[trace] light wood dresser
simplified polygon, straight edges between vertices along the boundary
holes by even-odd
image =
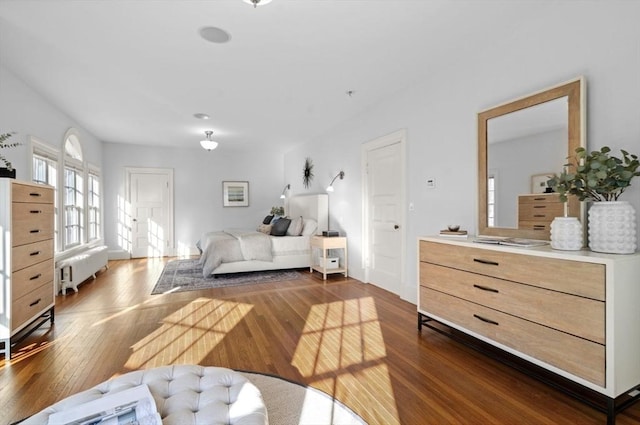
[[[549,239],[550,235],[550,227],[551,223],[555,217],[564,217],[564,203],[559,200],[559,195],[552,193],[550,194],[540,194],[522,195],[518,196],[518,228],[521,229],[533,230],[540,233],[539,239]]]
[[[640,381],[640,254],[626,255],[599,254],[588,251],[553,251],[548,246],[532,248],[513,247],[475,243],[470,240],[454,240],[435,237],[418,238],[419,265],[418,306],[418,329],[434,320],[507,352],[601,395],[609,423],[613,423],[617,412],[638,397]]]
[[[17,181],[10,179],[0,179],[0,226],[2,230],[0,250],[0,354],[4,353],[6,359],[10,358],[12,338],[22,335],[48,321],[53,324],[54,318],[54,192],[52,187]]]

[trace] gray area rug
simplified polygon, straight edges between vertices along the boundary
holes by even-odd
[[[297,271],[291,270],[262,271],[219,275],[216,277],[211,276],[204,278],[202,274],[202,268],[198,263],[198,259],[182,259],[169,261],[165,266],[151,294],[160,294],[168,292],[178,292],[251,284],[266,283],[280,281],[298,279],[301,275]]]
[[[252,382],[261,392],[266,407],[270,425],[331,425],[335,424],[346,425],[367,425],[365,421],[350,409],[324,392],[280,378],[273,376],[250,372],[239,372]]]

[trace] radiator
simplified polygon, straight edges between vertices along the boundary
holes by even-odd
[[[66,296],[66,290],[70,288],[78,293],[78,285],[86,280],[90,277],[96,278],[96,273],[102,268],[108,268],[108,251],[107,246],[98,246],[58,262],[58,267],[60,271],[60,291]]]

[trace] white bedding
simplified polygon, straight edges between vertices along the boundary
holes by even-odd
[[[292,267],[308,267],[310,259],[310,236],[273,236],[250,230],[229,229],[224,231],[205,233],[196,244],[201,251],[200,263],[203,268],[203,276],[220,273],[219,269],[225,270],[230,269],[224,264],[237,264],[229,272],[256,270],[282,269]]]

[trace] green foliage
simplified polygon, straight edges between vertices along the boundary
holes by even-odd
[[[569,157],[570,162],[566,164],[564,170],[559,175],[555,174],[548,180],[547,185],[560,195],[560,200],[566,203],[568,194],[577,196],[580,201],[616,201],[630,184],[633,177],[640,176],[639,165],[638,156],[621,149],[622,159],[608,154],[612,150],[605,145],[598,151],[587,152],[583,147],[577,148],[573,157]]]
[[[12,132],[13,133],[8,133],[0,134],[0,148],[10,148],[19,146],[22,143],[16,142],[10,142],[9,139],[16,133]],[[6,168],[10,171],[13,169],[11,162],[7,160],[4,156],[0,154],[0,160],[4,163]]]
[[[274,206],[273,208],[272,206],[270,213],[271,215],[275,215],[284,216],[284,207],[282,206]]]

